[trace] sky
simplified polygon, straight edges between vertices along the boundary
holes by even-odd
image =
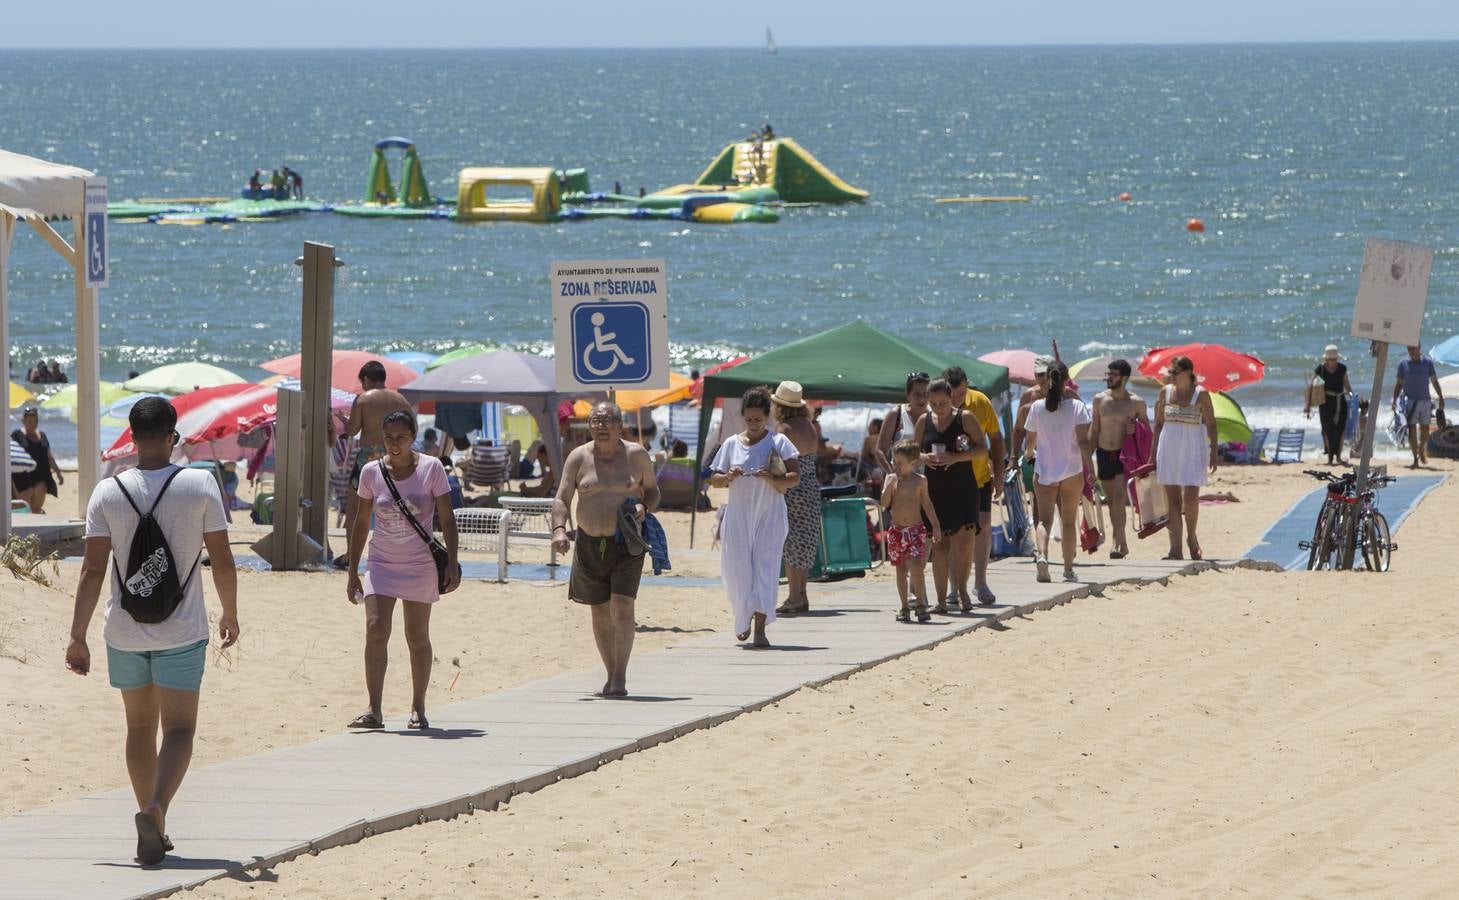
[[[0,13],[0,47],[19,49],[88,48],[324,48],[759,47],[769,26],[781,48],[831,46],[1238,43],[1269,42],[1459,40],[1459,0],[1026,0],[1019,2],[972,0],[732,0],[726,4],[681,0],[540,0],[505,3],[495,0],[261,0],[232,4],[193,0],[81,0],[58,5],[11,0]]]

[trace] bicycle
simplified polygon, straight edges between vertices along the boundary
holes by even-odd
[[[1328,483],[1328,491],[1314,528],[1313,539],[1299,543],[1300,547],[1309,551],[1308,569],[1352,569],[1357,553],[1361,550],[1364,567],[1370,571],[1388,571],[1391,560],[1391,554],[1398,546],[1391,541],[1391,534],[1386,518],[1374,505],[1376,490],[1398,479],[1384,475],[1371,478],[1369,488],[1359,495],[1356,490],[1356,475],[1348,472],[1340,476],[1320,470],[1304,470],[1304,474]]]

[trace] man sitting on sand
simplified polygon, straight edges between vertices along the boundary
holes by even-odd
[[[1094,396],[1091,429],[1095,437],[1096,474],[1102,484],[1109,506],[1114,545],[1110,553],[1110,559],[1121,559],[1128,555],[1125,523],[1127,502],[1126,475],[1121,459],[1121,450],[1136,421],[1149,421],[1146,401],[1126,389],[1133,370],[1125,359],[1115,359],[1109,363],[1106,374],[1106,389]]]
[[[214,477],[205,471],[174,466],[169,461],[177,439],[175,409],[166,399],[146,396],[131,407],[129,421],[138,456],[138,467],[101,482],[91,496],[87,512],[84,558],[76,591],[70,642],[65,653],[66,668],[80,675],[89,674],[91,661],[86,634],[112,556],[112,584],[105,610],[104,636],[110,684],[121,691],[127,722],[125,760],[140,812],[135,815],[138,860],[147,865],[159,864],[172,845],[166,835],[167,810],[183,779],[191,757],[209,630],[198,563],[205,547],[222,612],[218,625],[221,650],[234,644],[239,634],[236,604],[236,574],[221,495]],[[143,509],[153,513],[170,552],[181,602],[160,621],[139,622],[124,604],[122,578],[133,593],[138,580],[152,575],[150,592],[167,590],[169,580],[157,564],[160,550],[133,574],[129,557]]]
[[[358,436],[358,446],[354,454],[349,479],[351,490],[347,495],[345,521],[346,534],[351,534],[358,505],[357,491],[363,466],[367,463],[385,457],[382,426],[385,416],[394,411],[414,412],[408,401],[399,393],[386,387],[386,372],[383,364],[375,359],[362,365],[358,375],[362,390],[353,403],[347,426],[347,432],[350,437]],[[348,559],[342,556],[335,559],[335,568],[347,568]]]
[[[553,547],[559,553],[567,553],[570,541],[575,541],[569,586],[569,599],[591,607],[594,637],[607,672],[607,681],[598,696],[627,697],[626,671],[635,635],[634,607],[645,556],[642,542],[622,533],[621,510],[629,503],[636,525],[657,508],[660,494],[649,453],[639,444],[622,439],[623,417],[617,405],[603,401],[594,407],[587,421],[592,441],[574,449],[567,457],[553,508]],[[576,537],[568,531],[569,508],[575,493],[578,497]]]

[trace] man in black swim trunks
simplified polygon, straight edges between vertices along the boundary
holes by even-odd
[[[1110,362],[1106,374],[1106,389],[1094,396],[1091,428],[1096,440],[1095,460],[1097,477],[1101,481],[1110,512],[1113,547],[1110,554],[1112,559],[1120,559],[1129,554],[1126,533],[1126,509],[1127,503],[1126,474],[1120,458],[1121,449],[1136,420],[1148,420],[1147,402],[1127,390],[1127,383],[1133,372],[1127,360],[1115,359]]]
[[[620,534],[619,514],[626,501],[634,502],[632,514],[641,523],[646,514],[656,510],[660,497],[651,457],[643,445],[622,439],[623,417],[615,403],[597,403],[587,420],[592,441],[574,449],[567,457],[553,506],[553,547],[564,554],[575,540],[568,594],[570,600],[591,607],[594,637],[608,676],[599,697],[627,697],[626,671],[635,635],[634,607],[646,553],[634,553]],[[569,509],[575,494],[578,498],[576,535],[568,531]]]

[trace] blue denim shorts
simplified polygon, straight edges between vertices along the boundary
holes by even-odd
[[[109,678],[112,687],[122,690],[132,690],[155,684],[161,687],[199,693],[203,673],[208,641],[205,639],[190,645],[160,651],[126,651],[107,646]]]

